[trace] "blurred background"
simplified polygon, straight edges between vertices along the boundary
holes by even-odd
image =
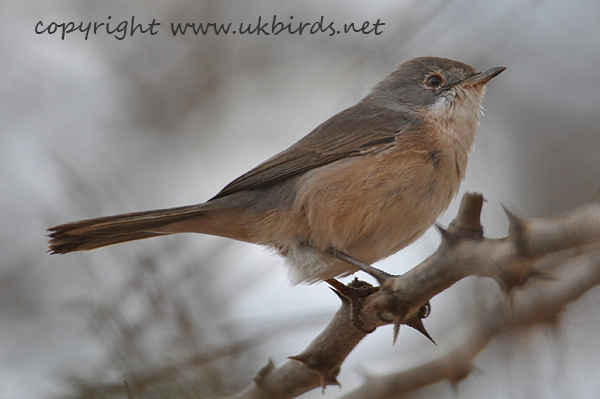
[[[302,350],[327,322],[340,303],[324,284],[290,287],[280,257],[259,247],[206,236],[179,235],[108,248],[88,253],[50,256],[46,251],[45,229],[63,222],[118,213],[193,204],[207,200],[231,180],[291,144],[332,115],[357,102],[400,61],[430,54],[464,61],[480,70],[503,65],[508,69],[490,84],[484,102],[485,112],[460,195],[466,190],[484,193],[483,224],[489,237],[503,237],[507,225],[500,203],[524,217],[548,216],[582,204],[600,184],[600,40],[600,3],[586,0],[486,1],[459,0],[393,1],[208,1],[174,0],[126,1],[104,0],[95,2],[23,0],[1,2],[0,19],[0,398],[125,397],[123,380],[136,381],[152,397],[212,397],[244,387],[271,356],[276,365]],[[597,398],[600,394],[599,292],[593,289],[564,313],[559,328],[495,340],[474,362],[479,371],[457,386],[462,398]],[[466,279],[435,298],[426,325],[439,347],[405,327],[393,347],[391,327],[381,328],[363,340],[343,365],[339,380],[342,387],[307,393],[306,398],[336,398],[360,385],[363,377],[399,371],[442,355],[463,342],[477,304],[502,297],[497,285],[487,280]],[[255,23],[275,16],[284,21],[343,23],[383,22],[382,34],[218,35],[172,37],[170,22]],[[139,23],[161,22],[158,35],[136,34],[119,40],[101,31],[85,40],[83,33],[35,35],[36,22],[109,22],[116,24],[134,16]],[[402,273],[430,254],[438,246],[438,234],[430,229],[418,242],[376,266],[394,274]],[[454,397],[452,386],[443,382],[420,392],[422,396]],[[457,199],[439,221],[447,225],[457,211]]]

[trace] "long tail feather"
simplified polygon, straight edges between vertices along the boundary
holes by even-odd
[[[169,229],[164,227],[170,225],[177,226],[176,223],[205,215],[206,209],[201,205],[196,205],[125,214],[79,221],[60,225],[49,229],[49,251],[54,254],[61,254],[70,252],[88,250],[118,243],[181,232],[177,228]]]

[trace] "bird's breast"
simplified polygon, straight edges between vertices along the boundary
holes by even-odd
[[[270,213],[268,218],[261,221],[261,242],[274,247],[289,260],[292,280],[296,282],[330,278],[356,269],[326,254],[327,248],[334,248],[347,253],[363,262],[372,263],[395,253],[421,236],[447,207],[458,189],[461,180],[464,160],[453,149],[442,146],[397,146],[386,151],[344,159],[308,172],[295,181],[296,195],[290,209]]]
[[[331,247],[347,252],[366,262],[373,262],[394,253],[420,236],[448,205],[458,188],[462,175],[462,160],[458,159],[452,151],[442,148],[403,148],[398,146],[386,152],[342,160],[310,172],[300,181],[298,193],[294,206],[296,212],[303,214],[310,234],[308,242],[321,251]]]

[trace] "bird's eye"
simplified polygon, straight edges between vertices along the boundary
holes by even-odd
[[[431,88],[437,88],[443,85],[444,83],[444,77],[438,74],[434,74],[429,76],[428,76],[425,81],[425,85]]]

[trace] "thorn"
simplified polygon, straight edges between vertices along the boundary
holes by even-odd
[[[293,355],[286,357],[289,359],[298,361],[308,366],[307,364],[307,360],[305,356],[306,355],[300,354],[298,355]]]
[[[322,389],[322,393],[324,393],[325,389],[329,385],[334,385],[341,386],[339,382],[336,377],[340,370],[338,366],[335,370],[328,370],[328,373],[326,374],[321,367],[315,367],[315,364],[309,364],[309,356],[302,354],[297,355],[289,356],[288,355],[288,359],[295,360],[301,362],[306,367],[318,373],[319,375],[319,384]]]
[[[406,324],[422,334],[427,338],[435,345],[437,346],[437,344],[426,330],[421,319],[417,318],[410,320],[405,323]]]
[[[320,380],[320,384],[322,389],[322,394],[324,394],[325,390],[328,385],[334,385],[340,387],[341,387],[341,385],[335,376],[339,373],[339,367],[336,372],[335,370],[332,376],[327,376],[323,373],[319,373]]]
[[[454,395],[458,397],[460,394],[458,386],[458,382],[452,381],[454,380],[449,379],[448,382],[450,383],[452,390],[454,394]]]
[[[440,225],[437,221],[436,223],[435,221],[434,226],[436,228],[440,235],[442,239],[442,241],[447,242],[449,242],[449,235],[448,230]]]
[[[123,380],[124,387],[126,392],[127,399],[134,399],[133,392],[130,386],[127,382],[126,380]]]
[[[524,234],[525,226],[525,220],[517,216],[513,213],[505,206],[501,204],[509,222],[508,237],[517,243],[520,250],[523,245]]]
[[[511,211],[502,203],[500,204],[507,217],[509,221],[510,222],[516,219],[517,219],[516,215]]]
[[[460,240],[460,236],[457,233],[457,228],[451,224],[447,229],[436,223],[434,225],[438,231],[441,237],[443,245],[444,244],[450,245]]]
[[[505,299],[509,297],[514,287],[512,284],[510,285],[500,276],[492,276],[493,280],[497,283],[502,292]]]
[[[401,325],[402,318],[401,316],[397,316],[394,318],[393,329],[393,344],[394,346],[396,342],[399,334],[400,325]]]
[[[336,289],[333,290],[341,298],[344,303],[349,303],[350,307],[350,314],[352,323],[356,330],[366,335],[372,333],[375,329],[368,329],[364,328],[362,320],[360,318],[360,314],[362,306],[360,300],[378,291],[380,287],[374,287],[367,283],[359,280],[355,278],[349,285],[345,285],[337,280],[335,279],[329,279],[325,281]]]
[[[269,373],[275,369],[276,367],[272,359],[270,357],[267,364],[267,365],[260,369],[256,376],[253,379],[256,385],[259,386],[263,385],[265,380]]]
[[[453,376],[452,376],[448,378],[448,382],[450,383],[452,390],[456,396],[459,396],[460,394],[459,388],[459,384],[461,381],[461,379],[458,379]]]
[[[447,233],[447,229],[443,227],[440,223],[436,222],[434,222],[434,227],[443,235]]]
[[[503,282],[502,282],[500,283],[499,283],[501,290],[503,294],[505,305],[508,308],[512,308],[514,301],[514,285],[509,285]]]
[[[341,300],[343,304],[349,304],[350,302],[348,298],[347,298],[341,293],[338,290],[331,287],[329,287],[339,298]]]
[[[454,373],[454,374],[448,377],[448,380],[452,386],[455,392],[458,394],[458,387],[459,383],[468,377],[474,370],[473,366],[470,364],[466,364],[468,365],[463,365],[458,368]]]
[[[429,339],[433,344],[437,346],[437,344],[426,330],[422,321],[423,319],[427,318],[430,314],[431,310],[431,306],[429,301],[428,301],[420,307],[416,315],[414,315],[407,319],[407,320],[403,323],[411,327],[419,332]]]

